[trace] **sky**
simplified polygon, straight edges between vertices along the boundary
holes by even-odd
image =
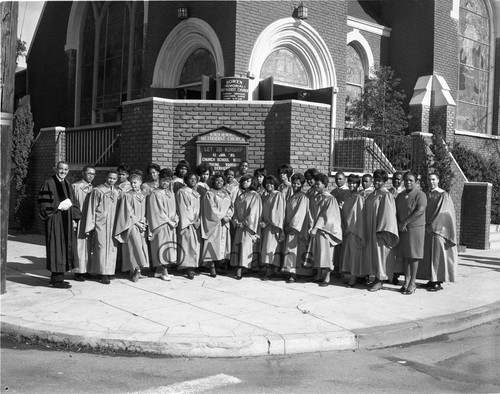
[[[19,1],[18,20],[18,35],[21,39],[27,43],[27,48],[29,51],[29,45],[30,45],[37,26],[39,17],[43,8],[44,1]],[[20,58],[18,62],[18,67],[26,67],[25,58]]]

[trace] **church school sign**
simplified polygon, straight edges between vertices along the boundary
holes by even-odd
[[[197,165],[203,162],[211,165],[214,171],[218,171],[222,172],[229,168],[237,167],[241,161],[248,160],[248,142],[249,136],[243,133],[231,129],[224,126],[197,135]]]

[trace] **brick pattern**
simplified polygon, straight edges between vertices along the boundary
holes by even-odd
[[[289,101],[271,103],[255,102],[176,101],[156,99],[149,99],[144,101],[130,102],[124,105],[122,131],[122,160],[134,168],[146,168],[148,163],[155,162],[162,167],[174,168],[179,160],[184,159],[189,161],[193,168],[196,163],[196,135],[223,126],[242,132],[250,136],[248,153],[250,169],[264,167],[273,174],[282,163],[290,163],[296,171],[304,171],[313,165],[326,173],[329,169],[330,135],[330,110],[328,106]]]
[[[464,245],[470,248],[481,249],[490,249],[490,243],[489,241],[490,229],[491,198],[492,188],[491,184],[483,183],[466,184],[464,188],[462,218],[462,241]]]

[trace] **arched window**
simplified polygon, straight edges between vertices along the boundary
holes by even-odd
[[[144,13],[142,2],[91,2],[87,3],[85,12],[83,33],[81,39],[80,89],[79,112],[79,125],[117,121],[120,116],[120,106],[123,101],[140,97],[142,66],[142,38]]]
[[[347,45],[347,62],[346,85],[346,103],[347,103],[360,97],[363,92],[364,85],[366,73],[360,53],[351,45]]]
[[[208,50],[201,48],[194,51],[187,59],[183,67],[180,78],[179,85],[191,84],[192,83],[199,82],[202,74],[212,78],[216,78],[216,70],[214,58]]]
[[[296,54],[287,48],[281,48],[270,54],[264,62],[261,71],[260,78],[263,79],[273,75],[275,82],[304,87],[306,88],[310,86],[308,75],[302,62]]]
[[[490,56],[491,52],[490,41],[490,24],[489,13],[483,0],[460,0],[459,19],[459,67],[457,101],[456,126],[458,130],[472,132],[487,133],[488,127],[490,71]]]

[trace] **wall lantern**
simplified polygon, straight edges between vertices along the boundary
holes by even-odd
[[[297,18],[303,20],[307,19],[308,17],[308,8],[301,3],[297,8],[296,10],[297,12]]]
[[[183,20],[188,18],[189,17],[188,12],[188,8],[184,7],[179,7],[177,10],[177,16],[179,20]]]

